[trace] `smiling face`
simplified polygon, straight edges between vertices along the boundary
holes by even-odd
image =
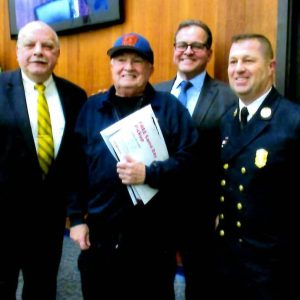
[[[231,47],[229,57],[228,72],[229,82],[231,87],[245,104],[251,103],[265,93],[272,86],[275,69],[275,61],[268,55],[260,41],[257,39],[253,38],[251,39],[241,40],[233,43]]]
[[[47,25],[41,22],[31,22],[21,29],[18,37],[17,48],[17,59],[20,67],[25,74],[32,80],[37,83],[41,83],[48,79],[52,73],[58,59],[60,52],[58,39],[56,33]]]
[[[144,59],[136,53],[128,51],[124,51],[119,53],[111,59],[111,69],[112,77],[116,91],[116,95],[123,97],[132,97],[142,95],[151,75],[152,75],[153,71],[153,66],[151,63]]]
[[[184,51],[180,50],[176,50],[176,46],[174,49],[173,60],[177,67],[178,71],[184,79],[190,79],[194,77],[202,72],[206,69],[207,64],[211,58],[212,50],[205,47],[202,49],[193,50],[189,45]],[[177,34],[175,43],[182,43],[191,44],[195,43],[206,44],[207,40],[207,35],[205,31],[199,26],[191,25],[192,26],[185,27],[179,30]]]

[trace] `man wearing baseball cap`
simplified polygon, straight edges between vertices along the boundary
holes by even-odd
[[[153,72],[154,56],[149,42],[142,36],[136,33],[128,33],[119,37],[107,52],[110,58],[111,69],[113,84],[107,92],[91,96],[81,111],[76,128],[76,135],[79,141],[78,152],[77,164],[78,168],[71,176],[75,176],[73,189],[68,211],[71,223],[71,237],[82,249],[79,259],[83,294],[85,300],[97,299],[114,300],[124,299],[139,300],[174,300],[174,271],[175,251],[172,243],[175,224],[173,216],[174,200],[180,186],[182,178],[188,176],[194,163],[198,135],[187,110],[171,93],[155,91],[148,81]],[[101,137],[100,131],[150,103],[161,129],[168,149],[169,158],[163,161],[154,161],[149,166],[128,156],[117,162]],[[147,184],[159,192],[146,204],[140,203],[133,205],[127,189],[128,185]]]
[[[154,63],[154,56],[153,52],[149,43],[145,38],[138,34],[134,33],[130,33],[124,35],[117,39],[113,47],[108,50],[107,53],[110,57],[113,57],[117,55],[120,51],[123,52],[126,50],[130,50],[135,52],[148,61],[152,64]]]

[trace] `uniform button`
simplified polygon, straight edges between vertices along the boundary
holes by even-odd
[[[219,234],[222,238],[225,234],[225,231],[224,230],[220,230],[219,233]]]
[[[241,168],[241,173],[244,174],[246,173],[246,168],[244,167]]]
[[[238,210],[241,210],[243,207],[242,203],[238,202],[237,205],[236,205]]]
[[[222,181],[221,179],[221,186],[225,186],[226,184],[226,182],[224,178]]]
[[[223,167],[226,171],[229,167],[229,164],[227,163],[223,165]]]
[[[239,191],[242,192],[244,191],[244,186],[243,185],[239,185]]]
[[[237,221],[236,224],[236,225],[239,229],[242,225],[240,221]]]
[[[218,216],[221,217],[219,218],[223,220],[224,218],[224,214],[222,213]]]
[[[220,196],[220,202],[224,202],[225,201],[225,197],[224,196]]]

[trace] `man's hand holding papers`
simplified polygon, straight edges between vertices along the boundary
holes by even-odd
[[[137,161],[133,159],[129,156],[125,156],[121,161],[117,163],[117,171],[121,180],[123,184],[142,184],[144,183],[146,174],[145,169],[145,164]]]
[[[128,184],[128,190],[134,205],[140,199],[145,205],[158,191],[152,188],[148,185],[142,183],[145,178],[145,165],[149,165],[156,160],[164,160],[169,157],[167,148],[159,125],[150,104],[147,106],[133,113],[110,126],[100,132],[109,149],[114,157],[119,161],[121,161],[118,165],[118,172],[121,179],[124,184]],[[136,181],[132,184],[135,175]],[[137,161],[140,164],[136,165]]]

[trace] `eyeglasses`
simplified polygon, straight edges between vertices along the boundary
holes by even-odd
[[[190,46],[192,51],[196,52],[204,50],[206,47],[207,49],[207,45],[206,43],[194,42],[189,44],[185,42],[176,42],[178,43],[174,43],[175,50],[178,51],[182,51],[180,52],[186,51],[189,46]]]

